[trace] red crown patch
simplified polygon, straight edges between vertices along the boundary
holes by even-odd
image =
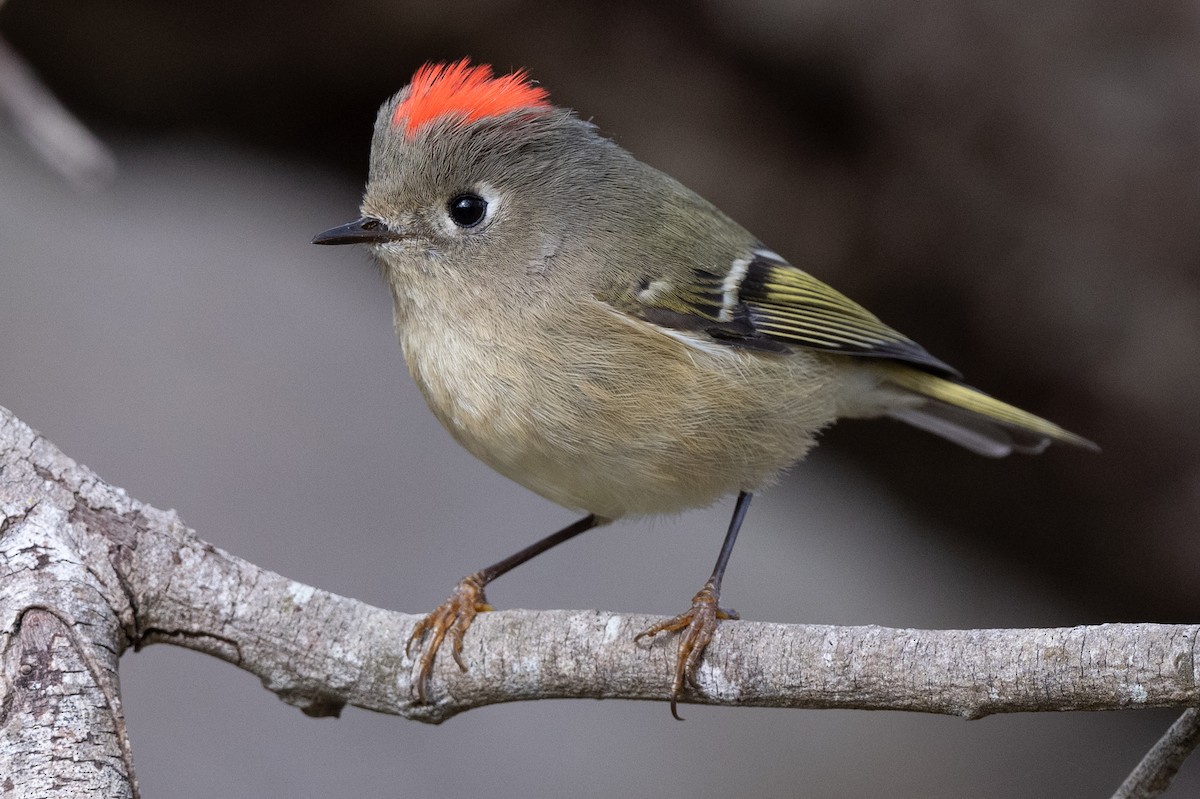
[[[548,91],[531,83],[524,70],[494,78],[492,68],[486,65],[471,66],[466,58],[455,63],[426,64],[416,72],[411,82],[408,96],[396,107],[392,119],[392,126],[402,126],[407,136],[411,136],[422,126],[446,116],[457,116],[465,123],[523,108],[549,108]]]

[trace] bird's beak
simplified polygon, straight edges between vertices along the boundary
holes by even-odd
[[[354,244],[377,244],[407,238],[403,232],[393,231],[381,220],[371,217],[364,217],[352,222],[329,229],[316,235],[312,240],[312,244],[329,245]]]

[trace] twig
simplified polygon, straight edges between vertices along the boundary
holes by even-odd
[[[1179,717],[1144,757],[1114,794],[1112,799],[1153,799],[1160,796],[1165,792],[1184,761],[1200,743],[1200,709],[1190,707]]]
[[[80,190],[95,190],[106,184],[115,175],[116,161],[110,150],[67,110],[41,82],[15,51],[0,36],[0,105],[9,109],[19,132],[47,164]]]

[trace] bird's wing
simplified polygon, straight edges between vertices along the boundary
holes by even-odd
[[[958,373],[913,341],[882,322],[875,315],[811,275],[795,267],[770,250],[755,248],[733,261],[724,274],[694,268],[687,276],[647,282],[636,294],[637,313],[645,320],[668,327],[702,333],[723,344],[767,350],[784,350],[790,345],[845,355],[901,361],[939,375],[958,377]]]

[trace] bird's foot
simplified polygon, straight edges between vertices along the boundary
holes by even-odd
[[[653,637],[661,632],[684,632],[680,639],[673,680],[670,705],[672,715],[678,720],[682,720],[677,711],[677,702],[682,696],[686,685],[698,690],[696,672],[701,659],[714,634],[719,620],[738,619],[738,615],[735,611],[719,608],[719,591],[711,580],[693,597],[691,608],[669,620],[654,625],[635,636],[635,643],[643,638]]]
[[[467,669],[462,659],[462,652],[465,633],[478,613],[494,610],[487,602],[484,590],[484,583],[478,573],[464,578],[457,584],[451,596],[441,605],[418,622],[413,629],[405,648],[406,656],[411,658],[414,646],[421,643],[428,632],[433,635],[414,662],[415,674],[414,683],[417,703],[426,704],[426,691],[431,677],[436,656],[446,636],[450,634],[451,654],[459,667],[464,673]]]

